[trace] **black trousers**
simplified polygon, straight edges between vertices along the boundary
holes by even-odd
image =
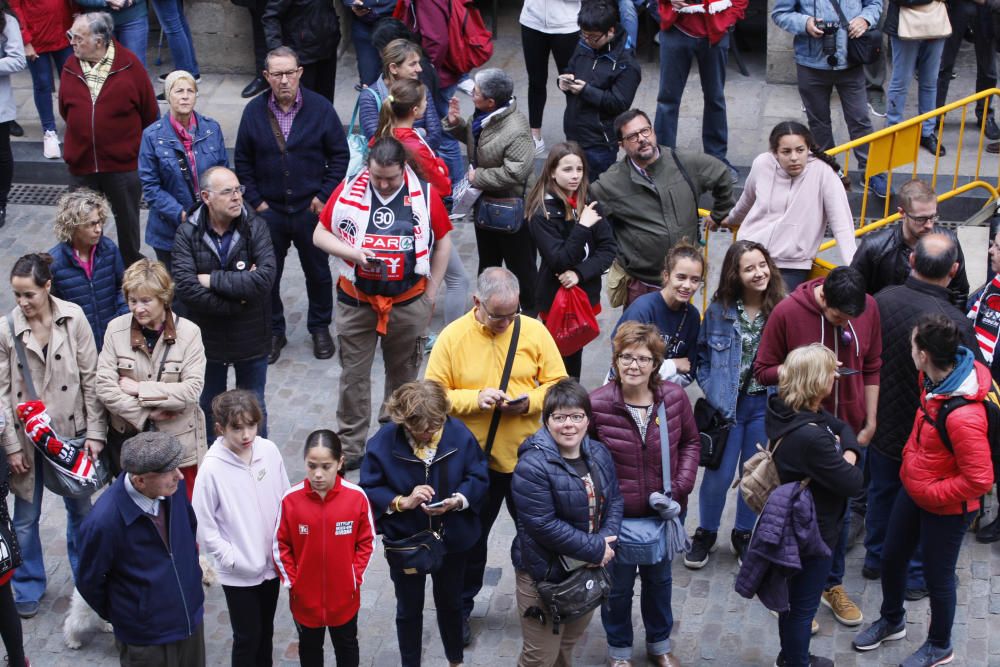
[[[167,644],[157,645],[130,645],[122,643],[116,640],[121,667],[206,667],[206,657],[204,637],[204,622],[197,627],[192,635],[184,639]]]
[[[579,32],[564,34],[547,34],[521,25],[522,46],[528,77],[528,103],[530,127],[537,129],[542,127],[543,112],[547,97],[547,78],[550,52],[555,61],[558,73],[565,73],[567,66],[579,40]]]
[[[0,633],[8,658],[8,665],[20,667],[25,664],[25,659],[21,620],[17,612],[14,601],[11,580],[0,587]]]
[[[490,469],[488,493],[479,515],[481,532],[476,544],[467,552],[466,565],[462,595],[462,610],[465,617],[470,615],[474,606],[474,598],[482,588],[487,558],[487,547],[490,532],[499,514],[501,506],[506,498],[507,510],[516,523],[516,513],[511,490],[512,473],[501,473]]]
[[[300,81],[301,85],[333,102],[337,65],[336,56],[334,55],[329,58],[303,65],[303,71]],[[336,51],[336,44],[339,44],[339,36],[334,46],[334,54]]]
[[[231,655],[233,667],[271,667],[272,660],[273,621],[276,609],[280,587],[279,578],[273,578],[254,586],[244,587],[223,585],[223,591],[225,595],[233,631],[233,643]]]
[[[248,8],[251,17],[252,31],[252,36],[255,65],[255,75],[262,77],[262,73],[264,69],[266,56],[268,52],[265,35],[262,24],[262,16],[267,4],[267,0],[258,0],[255,2],[251,2]]]
[[[299,639],[299,658],[301,667],[322,667],[324,663],[324,646],[326,630],[328,631],[333,645],[337,667],[357,667],[360,662],[360,655],[357,634],[357,614],[351,620],[341,626],[329,627],[309,628],[296,623]]]
[[[868,112],[865,72],[860,65],[842,70],[824,70],[797,65],[797,81],[801,99],[806,111],[809,128],[819,148],[825,150],[835,147],[831,117],[831,96],[835,87],[838,93],[851,140],[857,139],[874,132]],[[852,165],[852,171],[863,168],[867,161],[867,149],[863,147],[854,150],[858,161]]]
[[[102,193],[108,198],[114,218],[119,248],[126,268],[143,256],[140,252],[140,220],[139,211],[142,189],[137,170],[127,172],[99,172],[82,176],[71,175],[71,189],[86,187]]]
[[[461,552],[456,554],[449,553],[445,555],[441,569],[431,575],[437,622],[445,654],[450,663],[461,663],[465,660],[462,634],[462,587],[468,554]],[[396,627],[402,667],[419,667],[421,663],[423,620],[426,575],[409,575],[395,569],[389,569],[396,596]]]
[[[533,316],[535,309],[535,288],[537,273],[537,255],[535,246],[526,222],[516,234],[508,234],[475,228],[479,260],[478,273],[490,267],[505,265],[518,279],[520,286],[520,302],[522,309]]]
[[[948,14],[952,27],[952,35],[947,38],[943,49],[937,86],[937,98],[936,107],[945,106],[951,79],[958,54],[968,27],[974,26],[974,48],[976,59],[976,92],[997,86],[996,54],[994,49],[995,39],[991,10],[970,0],[955,0],[948,4]],[[981,99],[976,103],[976,116],[981,118],[985,101]],[[993,115],[993,107],[995,102],[991,100],[990,115]]]
[[[268,224],[277,263],[277,273],[272,288],[272,331],[274,336],[285,335],[286,327],[283,305],[280,296],[281,280],[286,256],[291,244],[295,245],[304,274],[308,301],[307,328],[310,333],[328,329],[333,319],[333,282],[329,264],[329,255],[312,244],[312,237],[318,217],[307,209],[294,214],[281,213],[272,208],[261,214]]]
[[[0,124],[0,208],[6,208],[9,194],[12,184],[13,170],[14,164],[10,140],[10,130],[11,120]]]

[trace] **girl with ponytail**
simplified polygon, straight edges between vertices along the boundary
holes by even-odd
[[[774,126],[769,139],[769,151],[761,154],[754,160],[741,197],[722,225],[740,226],[736,239],[760,243],[768,250],[790,292],[806,279],[828,226],[832,229],[843,263],[849,265],[855,253],[854,222],[838,163],[817,146],[808,128],[796,121],[784,121]]]

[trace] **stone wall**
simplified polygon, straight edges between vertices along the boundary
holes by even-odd
[[[776,0],[767,0],[767,46],[766,77],[767,83],[782,84],[796,84],[796,72],[793,54],[792,35],[778,27],[770,18],[770,13]]]
[[[188,19],[200,68],[203,72],[216,73],[250,73],[254,70],[251,24],[247,8],[234,5],[228,0],[195,0],[184,4],[185,12]],[[156,46],[157,34],[151,34],[150,41],[151,59]],[[164,39],[163,50],[164,59],[169,57],[169,49]]]

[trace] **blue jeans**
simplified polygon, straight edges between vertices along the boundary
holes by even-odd
[[[883,548],[893,504],[902,486],[899,476],[901,463],[890,458],[874,449],[868,449],[867,462],[869,470],[868,503],[865,526],[865,566],[880,570]],[[925,588],[920,546],[918,545],[908,567],[907,588]]]
[[[930,596],[931,619],[926,640],[935,647],[950,648],[951,634],[957,603],[955,569],[963,538],[976,513],[941,515],[928,512],[918,507],[902,487],[893,505],[882,555],[882,595],[881,616],[896,626],[905,618],[904,599],[907,565],[918,545],[923,546],[924,574]]]
[[[225,362],[209,360],[206,363],[204,386],[199,402],[205,415],[210,445],[214,440],[215,429],[212,416],[211,403],[214,398],[227,390],[228,369],[231,365],[235,369],[236,388],[252,391],[256,394],[263,416],[257,432],[262,437],[267,437],[267,412],[265,400],[265,389],[268,364],[266,355],[260,358],[234,362]]]
[[[452,183],[458,184],[466,174],[462,153],[462,145],[448,133],[444,131],[437,154],[447,165]],[[439,116],[443,118],[448,114],[448,103],[457,90],[457,83],[440,89],[440,95],[436,97],[435,102]]]
[[[381,55],[372,43],[373,25],[356,18],[351,23],[351,32],[356,54],[359,79],[362,84],[370,86],[376,82],[381,74]]]
[[[708,531],[715,532],[719,530],[721,517],[735,472],[742,469],[742,464],[755,453],[757,443],[765,444],[767,440],[764,424],[767,399],[766,393],[753,396],[742,394],[738,398],[734,423],[730,430],[719,468],[715,470],[705,469],[699,493],[700,527]],[[741,494],[736,492],[737,506],[734,529],[742,531],[752,531],[757,516],[746,504]]]
[[[638,16],[637,7],[645,4],[645,0],[619,0],[618,4],[620,15],[620,24],[622,29],[626,34],[626,49],[635,49],[637,44],[638,26]]]
[[[918,80],[918,115],[935,110],[937,84],[940,62],[946,39],[917,41],[903,40],[895,36],[890,36],[892,52],[892,73],[887,96],[888,102],[886,120],[887,127],[903,121],[908,89],[916,73]],[[936,130],[936,119],[931,118],[923,122],[921,130],[922,136],[927,137]]]
[[[186,71],[196,77],[201,76],[195,53],[190,29],[186,18],[181,0],[149,0],[152,6],[164,33],[173,59],[174,69]]]
[[[725,96],[724,92],[729,40],[728,33],[716,45],[710,45],[707,38],[696,38],[688,36],[675,27],[660,33],[660,76],[656,115],[654,125],[659,144],[672,148],[676,146],[680,103],[693,60],[697,60],[704,99],[702,138],[704,152],[725,161],[728,142],[728,128]]]
[[[13,577],[15,602],[38,602],[45,593],[47,579],[39,528],[44,486],[44,473],[55,474],[44,469],[45,464],[40,458],[40,454],[36,452],[33,465],[34,473],[34,489],[31,503],[15,495],[13,525],[20,547],[23,562],[15,571]],[[66,537],[67,543],[67,554],[75,582],[78,569],[78,542],[80,525],[91,509],[90,497],[78,500],[64,499],[67,515]]]
[[[594,181],[617,161],[618,150],[606,147],[593,147],[584,149],[588,170],[588,178],[590,182]]]
[[[826,587],[828,589],[842,584],[845,572],[846,551],[847,553],[852,512],[849,499],[837,544],[833,551],[833,558],[828,577]],[[860,449],[860,454],[857,467],[864,468],[867,450],[867,447]]]
[[[141,17],[115,26],[114,31],[115,38],[126,48],[135,54],[135,55],[146,68],[146,57],[148,41],[148,16]]]
[[[28,60],[28,67],[32,76],[34,102],[38,112],[43,131],[55,131],[56,127],[53,109],[52,95],[55,90],[53,72],[53,65],[55,68],[56,78],[60,75],[65,62],[72,53],[72,48],[68,46],[62,50],[38,54],[38,58],[34,61]]]
[[[808,559],[803,562],[801,571],[788,580],[789,610],[779,614],[778,624],[781,649],[787,667],[806,667],[810,665],[809,648],[811,637],[811,625],[819,606],[822,592],[831,564],[831,557]]]
[[[647,653],[654,656],[663,655],[671,651],[670,635],[673,624],[671,604],[672,588],[671,562],[666,559],[654,565],[635,565],[623,564],[614,558],[608,567],[612,580],[611,592],[606,604],[602,608],[602,620],[609,646],[609,658],[614,659],[632,659],[633,631],[631,613],[635,579],[637,568],[641,581],[641,615],[645,630]]]

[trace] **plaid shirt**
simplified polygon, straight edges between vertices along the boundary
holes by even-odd
[[[105,56],[96,63],[90,63],[86,61],[80,60],[80,65],[87,85],[91,93],[92,103],[96,100],[110,72],[115,55],[115,47],[113,42],[109,42]]]
[[[283,111],[277,103],[276,99],[273,93],[269,96],[268,103],[268,107],[274,115],[285,139],[287,141],[295,117],[302,106],[302,97],[301,88],[297,92],[296,98],[288,112]]]

